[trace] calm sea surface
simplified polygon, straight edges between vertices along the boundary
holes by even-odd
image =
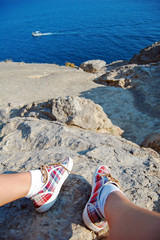
[[[14,61],[19,61],[41,63],[55,63],[64,65],[68,61],[73,62],[77,65],[87,60],[94,59],[101,59],[110,62],[121,59],[125,60],[129,59],[137,52],[141,49],[151,44],[156,41],[160,40],[160,0],[0,0],[0,62],[10,58]],[[36,38],[32,37],[32,32],[37,30],[44,33],[51,32],[52,35],[38,37]]]

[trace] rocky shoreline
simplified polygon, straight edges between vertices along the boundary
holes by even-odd
[[[82,219],[82,212],[90,193],[92,174],[98,165],[105,164],[110,168],[112,173],[120,182],[124,192],[129,199],[138,205],[148,209],[160,212],[159,198],[160,174],[159,176],[160,158],[160,92],[159,88],[160,74],[160,41],[146,48],[136,55],[129,61],[119,61],[109,64],[99,60],[90,61],[83,64],[77,69],[49,64],[0,63],[0,94],[1,98],[0,111],[0,169],[1,173],[24,171],[38,168],[41,164],[63,160],[66,156],[70,156],[74,159],[73,175],[70,175],[64,185],[56,203],[49,212],[41,215],[35,212],[31,202],[26,199],[17,200],[0,208],[0,239],[89,239],[106,239],[108,228],[97,234],[85,228]]]

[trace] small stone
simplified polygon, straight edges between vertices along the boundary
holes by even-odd
[[[24,209],[26,209],[28,206],[28,204],[24,203],[25,204],[21,204],[21,208]]]
[[[85,71],[87,72],[94,73],[104,71],[106,70],[106,62],[102,60],[89,60],[91,61],[87,61],[81,64],[80,67],[81,68]]]

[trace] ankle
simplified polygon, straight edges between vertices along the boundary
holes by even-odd
[[[130,202],[126,197],[121,191],[114,191],[116,192],[111,192],[106,201],[104,209],[106,219],[110,225],[113,221],[114,223],[119,220],[117,219],[122,219],[122,216],[124,216],[126,209],[126,204],[128,205]],[[117,213],[118,211],[118,215]]]
[[[104,185],[101,190],[99,194],[99,208],[100,212],[104,218],[106,218],[105,215],[105,205],[107,200],[109,196],[112,192],[121,192],[121,191],[115,184],[111,183]]]
[[[42,175],[41,170],[31,170],[29,173],[31,178],[31,182],[29,190],[26,196],[24,197],[30,198],[34,195],[38,193],[38,192],[42,187],[44,184],[43,180],[42,179]]]

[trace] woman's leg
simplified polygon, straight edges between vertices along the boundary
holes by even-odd
[[[141,208],[132,203],[128,200],[120,189],[120,186],[118,182],[111,174],[109,170],[106,166],[103,165],[97,168],[93,176],[92,185],[92,190],[91,195],[84,209],[83,214],[83,220],[87,227],[96,232],[100,231],[106,227],[108,221],[109,229],[109,239],[112,240],[156,240],[160,239],[160,214],[152,212]]]
[[[26,196],[29,191],[31,184],[31,176],[30,172],[24,172],[24,173],[6,174],[0,174],[0,206],[15,200]]]
[[[160,239],[160,215],[157,213],[146,210],[137,206],[129,201],[121,192],[115,191],[110,194],[106,200],[104,212],[109,225],[109,239],[112,240],[156,240]]]

